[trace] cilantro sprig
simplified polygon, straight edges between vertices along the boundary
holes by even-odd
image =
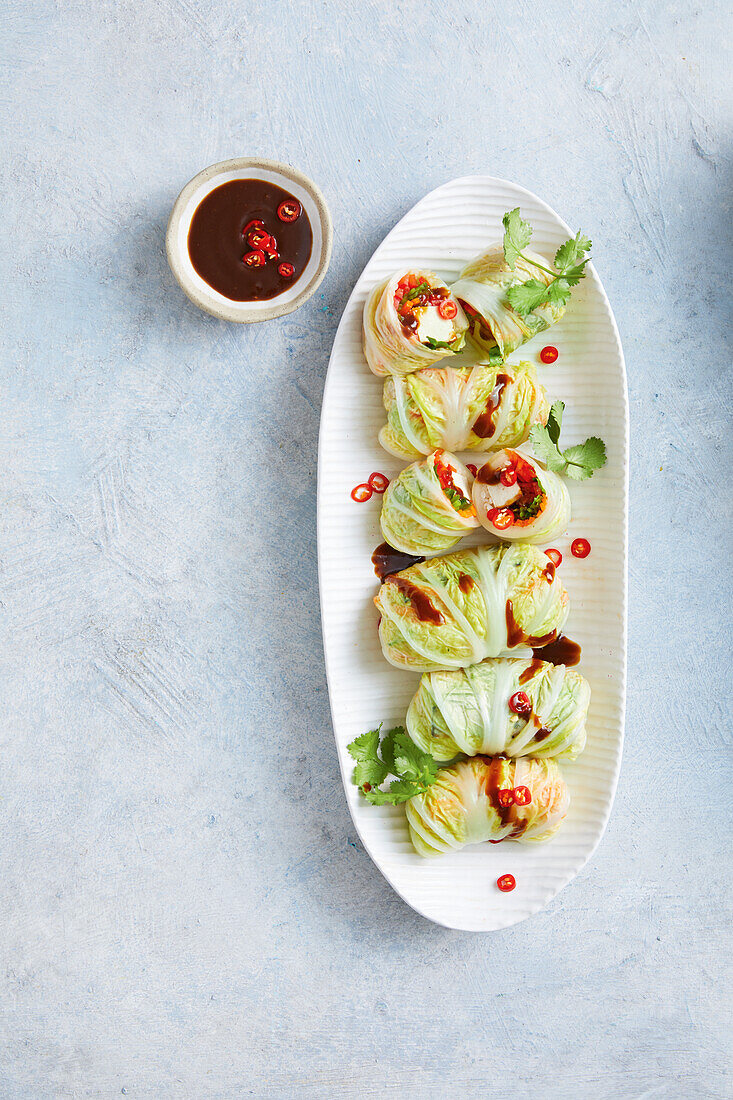
[[[348,751],[356,763],[352,778],[370,804],[377,805],[403,803],[418,794],[424,793],[437,777],[437,764],[433,757],[421,751],[412,741],[401,726],[389,730],[380,741],[381,725],[377,728],[361,735],[348,745]],[[395,776],[386,790],[380,789],[389,775]]]
[[[603,440],[595,436],[587,438],[583,443],[570,446],[561,452],[558,445],[565,403],[558,400],[552,405],[546,426],[536,424],[531,428],[529,437],[538,456],[550,470],[577,480],[583,480],[592,476],[595,470],[600,468],[606,463],[606,449]]]
[[[553,277],[547,286],[535,277],[507,289],[507,299],[516,312],[525,317],[538,307],[545,304],[564,305],[569,301],[571,290],[585,275],[585,267],[590,259],[591,240],[580,232],[560,246],[555,255],[553,270],[526,256],[523,251],[529,244],[532,236],[532,227],[521,218],[518,207],[505,214],[502,220],[505,230],[503,242],[504,255],[507,263],[514,270],[518,259],[523,259]]]
[[[465,337],[463,333],[459,333],[450,341],[440,341],[428,336],[425,342],[431,350],[448,349],[457,351],[462,348],[465,341]]]

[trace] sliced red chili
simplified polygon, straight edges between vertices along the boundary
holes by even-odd
[[[259,219],[254,219],[247,223],[247,224],[242,231],[242,235],[246,238],[250,230],[254,228],[258,228],[265,229],[264,222]]]
[[[500,530],[503,530],[511,526],[514,522],[514,516],[510,509],[506,508],[502,509],[493,508],[487,512],[487,517],[494,527]]]
[[[531,790],[526,786],[522,785],[514,788],[514,800],[517,805],[524,806],[530,804],[532,800]]]
[[[579,558],[584,558],[588,556],[591,550],[591,546],[588,540],[581,538],[576,538],[571,545],[571,551],[573,555]]]
[[[563,559],[560,551],[554,548],[549,548],[544,551],[547,557],[552,561],[555,567],[559,567]]]
[[[278,271],[282,277],[287,278],[291,278],[295,271],[294,267],[291,263],[285,262],[279,264]]]
[[[499,789],[497,792],[497,802],[502,808],[506,808],[510,806],[514,803],[514,791],[510,787],[505,789]]]
[[[558,358],[559,353],[557,348],[553,346],[545,346],[540,352],[540,359],[543,363],[548,364],[554,363]]]
[[[258,267],[263,266],[266,262],[266,258],[263,252],[258,250],[254,250],[242,256],[243,261],[247,266],[254,267]]]
[[[263,250],[263,246],[269,242],[270,236],[264,226],[255,226],[247,233],[247,240],[251,248],[257,250]]]
[[[466,466],[467,470],[471,473],[473,477],[476,477],[478,473],[478,470],[476,465],[467,462]]]
[[[389,479],[383,474],[379,472],[373,472],[368,479],[368,483],[372,490],[380,495],[385,492],[389,484]]]
[[[514,890],[516,886],[516,882],[515,877],[511,874],[504,874],[497,879],[497,886],[500,891],[505,892],[510,892]]]
[[[366,482],[358,485],[352,490],[351,495],[353,500],[360,503],[368,501],[372,495],[372,489]]]
[[[300,216],[302,209],[300,202],[295,199],[287,199],[280,203],[277,210],[277,214],[279,219],[284,222],[293,222]]]
[[[500,474],[500,481],[504,486],[509,487],[516,484],[517,480],[517,471],[515,465],[511,465],[503,469]]]
[[[442,299],[438,305],[438,312],[443,319],[450,320],[454,319],[457,315],[457,307],[455,303],[449,299]]]
[[[272,235],[267,235],[266,239],[261,246],[262,250],[266,252],[270,259],[279,259],[279,253],[276,238]]]
[[[518,691],[509,699],[509,707],[513,712],[522,717],[528,717],[532,712],[532,703],[528,695],[524,692]]]

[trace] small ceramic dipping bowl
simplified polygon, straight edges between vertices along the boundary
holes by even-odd
[[[256,158],[235,158],[211,165],[198,174],[183,188],[174,205],[167,228],[166,243],[168,262],[175,277],[186,295],[200,308],[219,318],[240,323],[249,323],[271,319],[293,312],[311,297],[322,281],[328,268],[332,246],[332,224],[323,194],[312,181],[296,169],[278,162]],[[256,179],[275,184],[298,199],[309,219],[312,231],[312,250],[305,268],[293,283],[273,298],[254,301],[235,301],[224,296],[207,283],[194,268],[188,250],[188,235],[194,213],[201,202],[214,189],[230,181],[240,179]]]

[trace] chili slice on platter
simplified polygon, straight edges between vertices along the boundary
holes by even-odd
[[[389,480],[385,475],[380,472],[373,472],[368,479],[368,484],[373,491],[381,495],[385,492],[389,484]]]
[[[539,359],[546,364],[552,364],[558,359],[559,353],[557,348],[553,346],[545,346],[540,352]]]
[[[591,548],[589,541],[583,538],[576,538],[571,545],[571,552],[575,557],[584,558],[590,554]]]
[[[363,483],[356,486],[351,492],[351,496],[354,501],[360,503],[368,501],[371,498],[373,491],[369,484]]]
[[[470,463],[466,463],[466,467],[475,479],[478,473],[478,469],[476,465]]]
[[[560,551],[554,548],[549,548],[544,551],[547,557],[551,560],[556,568],[562,563],[563,557]]]
[[[516,885],[515,877],[511,874],[504,874],[498,878],[496,883],[499,890],[503,892],[509,892],[515,889]]]

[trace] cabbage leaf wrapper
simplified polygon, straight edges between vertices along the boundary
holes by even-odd
[[[402,378],[393,376],[384,383],[383,402],[387,415],[387,423],[379,432],[379,442],[385,450],[399,458],[414,459],[440,448],[453,452],[478,450],[489,452],[509,446],[517,446],[527,440],[532,424],[546,424],[549,408],[546,392],[538,379],[535,367],[529,361],[516,364],[498,364],[480,363],[470,366],[421,370]]]
[[[569,809],[569,793],[556,760],[490,758],[478,756],[439,770],[437,778],[426,792],[415,796],[406,803],[406,812],[412,843],[420,856],[435,857],[470,844],[509,839],[524,843],[548,841],[558,830]],[[528,788],[532,799],[525,805],[500,805],[498,792],[512,790],[520,786]]]
[[[565,305],[547,304],[538,307],[524,318],[512,308],[505,294],[510,287],[534,278],[546,287],[555,277],[542,268],[552,269],[552,263],[544,257],[527,249],[523,250],[528,260],[518,256],[514,270],[505,259],[502,245],[497,244],[469,262],[451,288],[453,294],[465,309],[469,320],[469,338],[481,349],[489,351],[497,347],[503,359],[528,340],[560,320],[565,311]]]
[[[370,368],[377,377],[391,374],[404,375],[432,365],[448,356],[452,356],[464,347],[468,321],[462,309],[452,296],[447,284],[432,272],[398,272],[389,279],[375,286],[366,301],[363,314],[363,350]],[[398,312],[396,301],[402,306],[404,297],[417,293],[422,286],[428,289],[422,296],[404,302],[405,313]],[[450,303],[456,316],[444,318],[439,311],[439,302]],[[413,307],[413,302],[424,302]]]
[[[448,550],[466,534],[478,526],[474,507],[471,501],[472,475],[454,455],[442,450],[436,450],[424,460],[416,462],[402,470],[398,477],[390,482],[383,499],[380,520],[381,531],[389,545],[410,555],[423,556]]]
[[[424,675],[408,709],[406,724],[408,735],[418,747],[440,763],[452,760],[461,753],[470,756],[500,754],[510,757],[560,758],[572,761],[582,752],[586,741],[586,720],[590,699],[590,686],[583,676],[574,669],[535,659],[504,658],[487,660],[464,669],[435,671]],[[519,691],[528,695],[532,708],[530,715],[518,715],[509,707],[509,700]]]
[[[533,545],[518,543],[479,547],[418,563],[385,579],[374,601],[381,614],[379,633],[384,657],[395,667],[427,672],[440,669],[461,668],[492,658],[506,655],[523,646],[540,647],[554,641],[567,620],[569,605],[568,593],[556,576],[554,564]]]
[[[472,497],[478,523],[486,529],[506,541],[520,540],[532,543],[545,542],[566,528],[570,520],[571,508],[570,496],[562,478],[535,459],[522,452],[507,448],[493,455],[478,471],[473,486]],[[515,480],[509,485],[502,483],[501,476],[507,472]]]

